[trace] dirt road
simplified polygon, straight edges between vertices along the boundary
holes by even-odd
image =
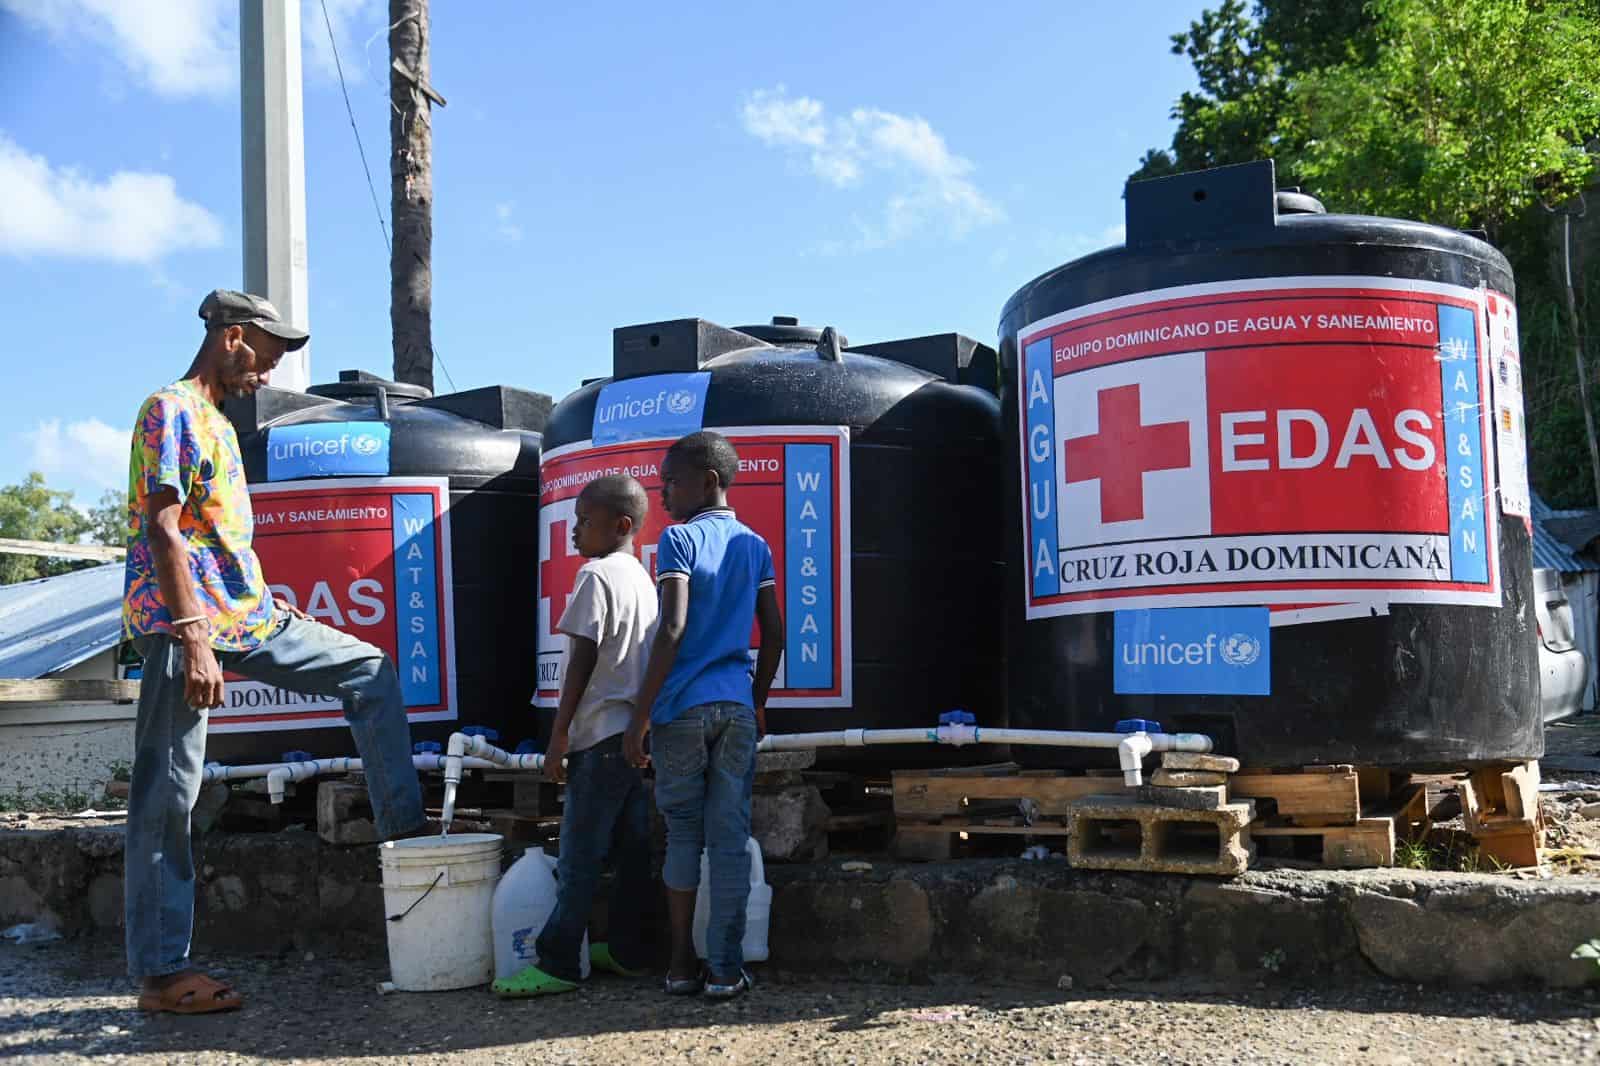
[[[1088,991],[989,986],[956,978],[910,987],[766,979],[755,994],[731,1005],[665,999],[653,983],[598,979],[578,993],[552,1000],[500,1004],[481,990],[429,995],[377,995],[381,963],[305,958],[212,960],[215,970],[235,981],[250,1003],[237,1015],[206,1018],[148,1018],[139,1014],[121,969],[121,944],[79,942],[30,947],[0,946],[0,1057],[26,1062],[221,1063],[242,1061],[360,1063],[412,1062],[598,1064],[667,1063],[980,1064],[1047,1063],[1498,1063],[1546,1066],[1600,1062],[1600,999],[1588,992],[1429,990],[1376,982],[1354,990],[1148,986]]]

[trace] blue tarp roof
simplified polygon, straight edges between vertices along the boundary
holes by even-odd
[[[1548,529],[1544,523],[1553,520],[1590,517],[1595,512],[1588,510],[1553,510],[1536,494],[1531,495],[1531,505],[1533,524],[1533,567],[1553,569],[1565,573],[1600,571],[1600,563],[1581,556]]]
[[[121,638],[121,605],[123,590],[124,566],[120,561],[39,580],[0,586],[0,679],[35,679],[66,669],[118,644]]]

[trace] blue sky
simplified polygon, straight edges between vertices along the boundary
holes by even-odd
[[[435,112],[434,343],[457,388],[507,383],[562,395],[582,378],[607,372],[613,326],[694,315],[732,326],[783,313],[838,327],[857,343],[954,329],[992,343],[999,311],[1012,290],[1047,268],[1120,238],[1122,183],[1144,150],[1170,138],[1169,108],[1193,77],[1166,42],[1205,6],[1198,0],[1128,0],[1115,4],[1027,2],[753,3],[594,6],[434,0],[431,78],[449,105]],[[87,503],[124,480],[127,431],[142,396],[184,371],[199,339],[198,300],[212,287],[241,285],[237,0],[0,0],[0,291],[6,329],[0,352],[9,387],[0,391],[0,484],[38,468]],[[312,378],[323,381],[345,367],[389,373],[387,257],[333,69],[320,4],[303,3]],[[388,204],[385,2],[327,0],[383,211]]]

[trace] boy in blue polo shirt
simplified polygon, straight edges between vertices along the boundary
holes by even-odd
[[[785,641],[771,550],[761,537],[737,520],[726,499],[739,467],[737,452],[722,435],[701,431],[678,440],[666,453],[661,470],[664,507],[679,524],[665,529],[658,546],[659,624],[623,748],[633,765],[655,764],[657,806],[667,821],[668,837],[663,879],[667,887],[672,952],[665,990],[670,994],[733,998],[752,987],[741,956],[749,882],[748,840],[756,743],[764,727],[765,705]],[[708,853],[711,885],[707,945],[709,975],[700,976],[691,936],[702,848]],[[753,621],[760,629],[760,647],[753,680],[748,659]],[[643,753],[646,732],[653,733],[650,756]]]

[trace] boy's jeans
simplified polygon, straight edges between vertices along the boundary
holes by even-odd
[[[698,888],[702,847],[709,857],[710,884],[707,960],[715,976],[736,978],[743,964],[742,944],[749,891],[750,861],[746,849],[749,836],[757,729],[753,709],[740,703],[720,702],[690,708],[672,722],[652,726],[651,754],[656,773],[656,801],[667,823],[668,837],[663,879],[668,888],[687,892]]]
[[[557,903],[535,944],[541,971],[574,983],[581,979],[580,953],[602,867],[609,853],[616,871],[610,904],[608,943],[615,961],[627,968],[643,967],[647,959],[643,942],[644,911],[651,889],[649,808],[641,771],[628,764],[623,753],[621,733],[568,756],[568,774],[557,870],[559,889]]]
[[[140,691],[125,847],[125,927],[129,973],[136,977],[162,976],[187,968],[195,891],[190,839],[190,813],[200,793],[208,716],[189,707],[185,699],[184,655],[180,644],[166,635],[151,635],[134,642],[145,660]],[[320,623],[285,615],[274,634],[249,652],[215,652],[222,669],[298,692],[340,694],[363,766],[380,836],[387,838],[422,827],[425,821],[418,779],[411,760],[410,735],[397,673],[381,650]]]

